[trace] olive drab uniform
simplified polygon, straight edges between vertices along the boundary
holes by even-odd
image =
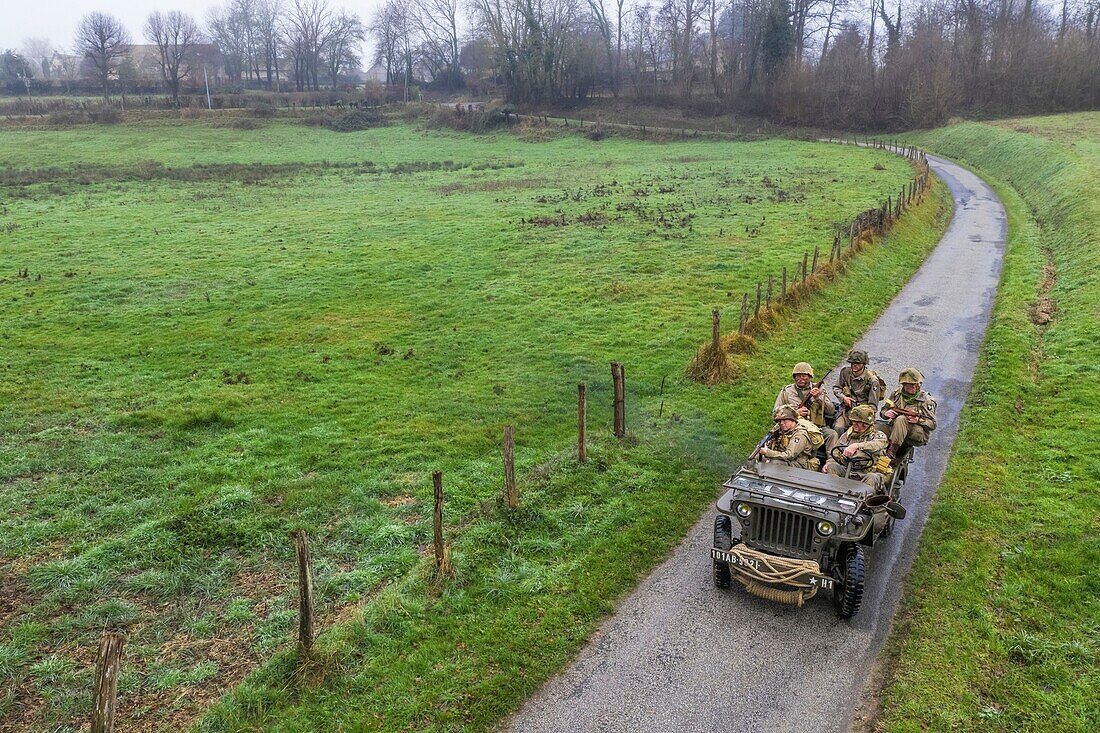
[[[836,447],[845,448],[853,445],[858,448],[855,458],[860,459],[864,458],[871,459],[872,466],[857,471],[853,469],[848,475],[849,478],[861,481],[877,493],[882,491],[884,475],[874,470],[873,464],[885,453],[888,443],[886,434],[869,425],[863,433],[855,433],[854,428],[850,428],[828,444],[827,451],[830,455]],[[826,463],[825,469],[829,474],[843,477],[847,471],[847,466],[831,458]]]
[[[906,395],[900,386],[888,399],[883,401],[879,416],[890,424],[888,435],[889,447],[888,455],[894,457],[897,451],[907,446],[922,446],[927,444],[931,434],[936,428],[936,402],[932,395],[920,388],[914,395]],[[919,416],[915,423],[910,423],[905,416],[900,414],[891,420],[882,414],[893,406],[917,412]]]
[[[836,432],[828,426],[835,414],[835,406],[831,400],[826,398],[826,393],[823,386],[817,397],[810,401],[807,407],[809,411],[808,418],[822,433],[826,441],[836,436]],[[777,396],[773,410],[787,404],[796,409],[805,401],[813,385],[801,390],[794,382],[784,387]]]
[[[796,425],[791,431],[784,433],[777,426],[773,436],[759,453],[770,461],[781,462],[793,467],[816,471],[819,463],[815,455],[816,449],[826,441],[816,425],[806,419],[799,419]]]
[[[834,393],[841,401],[840,412],[834,423],[834,428],[837,433],[843,433],[851,424],[849,417],[851,409],[864,403],[876,409],[885,392],[887,384],[876,372],[866,367],[859,376],[853,375],[851,366],[844,366],[841,371],[837,383],[833,388]],[[852,407],[845,407],[842,397],[847,397],[853,400]]]

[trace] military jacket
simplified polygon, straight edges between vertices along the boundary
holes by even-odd
[[[848,428],[837,440],[833,447],[845,448],[853,445],[875,458],[885,453],[888,445],[888,439],[885,433],[876,429],[872,429],[863,434],[855,434],[852,428]]]
[[[835,412],[835,406],[831,400],[826,398],[826,392],[823,386],[819,395],[808,404],[810,420],[820,427],[826,425],[826,418],[831,419]],[[797,409],[807,397],[813,385],[803,390],[798,388],[796,384],[792,383],[784,387],[777,396],[772,412],[785,404]]]
[[[936,419],[936,402],[931,394],[921,390],[911,397],[905,395],[903,390],[899,388],[892,393],[888,399],[896,406],[915,411],[919,414],[918,424],[929,431],[935,430],[937,424]],[[885,420],[889,420],[883,413],[889,408],[884,402],[880,411],[880,417]]]
[[[814,456],[814,450],[810,437],[805,428],[797,426],[788,433],[776,432],[766,445],[766,451],[761,451],[762,455],[772,460],[785,462],[792,466],[812,470],[811,460]]]
[[[853,376],[851,366],[844,366],[841,371],[837,383],[833,388],[833,392],[838,398],[846,396],[853,399],[853,407],[862,404],[866,404],[876,407],[881,399],[885,391],[885,383],[875,372],[866,367],[859,377]]]

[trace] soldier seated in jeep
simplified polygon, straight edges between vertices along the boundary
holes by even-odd
[[[936,402],[932,395],[922,390],[923,376],[917,369],[910,367],[903,370],[899,376],[900,387],[887,399],[883,401],[880,416],[889,422],[889,435],[886,455],[893,461],[906,447],[926,445],[937,425],[936,418]]]
[[[883,491],[884,475],[875,469],[878,460],[884,453],[888,444],[887,436],[881,431],[874,428],[874,409],[868,405],[859,405],[850,411],[851,426],[844,434],[829,442],[827,449],[830,457],[823,468],[822,472],[858,480],[868,486],[877,494]]]
[[[766,460],[784,463],[790,466],[816,471],[819,462],[815,455],[817,448],[824,444],[825,439],[818,427],[810,421],[799,417],[795,409],[788,405],[782,405],[776,409],[773,415],[776,425],[769,438],[759,450],[757,454]]]

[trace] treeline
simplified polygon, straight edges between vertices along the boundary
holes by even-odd
[[[499,83],[511,101],[538,104],[585,98],[597,91],[686,104],[705,103],[715,111],[746,112],[794,123],[846,127],[920,126],[937,124],[956,113],[997,115],[1100,107],[1100,0],[614,0],[465,0],[471,29],[461,48],[458,67],[475,87],[483,81]],[[432,69],[454,70],[456,0],[389,0],[370,27],[379,58],[392,70],[410,70],[425,62]]]
[[[366,22],[326,0],[225,0],[200,22],[180,11],[151,14],[143,30],[145,39],[156,48],[157,80],[178,100],[180,85],[199,83],[206,62],[220,63],[231,86],[306,91],[357,83],[362,63],[374,62],[373,78],[407,101],[416,86],[483,96],[503,96],[515,103],[539,105],[581,100],[597,93],[697,107],[716,113],[747,113],[795,124],[850,128],[933,126],[956,114],[986,116],[1100,108],[1100,0],[460,0],[386,0]],[[32,93],[34,78],[53,73],[97,79],[106,99],[112,84],[137,83],[126,65],[133,47],[129,32],[108,13],[89,13],[80,21],[74,45],[79,71],[49,64],[49,44],[28,38],[23,54],[0,54],[0,88]],[[367,40],[374,51],[368,59],[361,54]]]

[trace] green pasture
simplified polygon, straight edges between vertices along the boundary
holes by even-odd
[[[995,185],[1009,213],[1009,236],[1001,288],[951,462],[922,538],[907,597],[891,643],[891,677],[885,692],[883,731],[1094,731],[1100,728],[1097,645],[1100,620],[1100,495],[1100,402],[1096,387],[1100,369],[1100,286],[1096,275],[1100,260],[1100,160],[1095,153],[1100,136],[1100,112],[982,124],[965,123],[910,137],[911,141],[970,166]]]
[[[239,681],[259,670],[202,723],[207,729],[314,730],[323,721],[374,717],[383,728],[483,729],[516,704],[572,654],[616,598],[665,553],[715,493],[714,480],[758,435],[794,360],[834,363],[905,281],[945,226],[950,201],[941,188],[882,245],[854,259],[848,271],[743,364],[738,384],[708,390],[683,379],[684,368],[708,333],[710,308],[722,308],[730,328],[743,291],[831,240],[835,228],[899,189],[912,173],[906,162],[880,151],[788,141],[650,143],[618,139],[426,132],[405,124],[345,135],[278,120],[249,131],[182,121],[54,130],[0,129],[0,370],[0,567],[6,578],[0,629],[0,724],[15,730],[76,730],[85,716],[96,643],[106,627],[128,632],[120,701],[123,729],[184,728]],[[322,630],[319,658],[305,675],[291,676],[295,594],[291,530],[307,529],[315,558]],[[443,470],[456,579],[440,587],[427,581],[432,469]],[[515,515],[500,509],[502,425],[515,424],[522,507]],[[611,359],[626,365],[629,440],[609,440]],[[576,384],[588,383],[592,461],[580,468],[572,461]]]

